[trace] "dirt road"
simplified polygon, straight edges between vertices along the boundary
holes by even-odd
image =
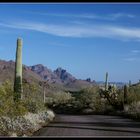
[[[76,137],[76,136],[80,137],[84,137],[109,136],[132,136],[132,137],[136,136],[140,136],[140,122],[136,122],[130,119],[127,119],[119,116],[115,116],[97,115],[56,115],[56,117],[53,123],[50,123],[48,126],[41,129],[34,134],[34,136],[51,136],[56,137],[65,136],[72,137],[72,136]]]

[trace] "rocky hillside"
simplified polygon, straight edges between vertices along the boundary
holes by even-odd
[[[27,67],[30,69],[30,70],[39,75],[42,79],[43,80],[45,80],[49,82],[49,83],[53,83],[57,81],[58,82],[62,81],[57,77],[57,75],[56,74],[52,72],[52,70],[46,67],[41,64],[37,64],[37,65]]]
[[[0,60],[0,83],[5,82],[3,81],[9,80],[13,82],[14,80],[14,76],[15,62],[10,60],[11,61]],[[37,82],[42,81],[41,77],[29,69],[27,66],[23,65],[23,80],[26,80],[26,82]]]
[[[74,77],[69,73],[65,70],[60,67],[58,68],[54,71],[54,75],[55,73],[59,79],[61,79],[62,84],[63,83],[67,83],[65,84],[72,82],[73,82],[77,79]]]
[[[82,88],[84,88],[88,86],[91,86],[95,84],[95,82],[92,82],[89,80],[88,79],[84,80],[77,79],[69,73],[64,69],[63,69],[60,67],[59,67],[55,70],[53,71],[49,69],[41,64],[37,64],[39,65],[30,66],[29,69],[31,70],[42,77],[42,79],[47,81],[49,83],[57,85],[62,86],[67,89],[72,90],[78,90]]]
[[[28,67],[29,69],[37,74],[44,80],[49,81],[47,82],[51,83],[66,84],[74,81],[75,80],[77,79],[74,77],[69,73],[65,70],[61,68],[60,67],[53,71],[50,69],[46,67],[41,64],[38,64],[33,66]]]
[[[85,87],[90,86],[96,83],[91,82],[88,80],[83,80],[77,79],[65,70],[61,68],[60,67],[53,71],[50,69],[46,67],[41,64],[36,64],[38,65],[30,66],[23,65],[23,80],[30,83],[31,82],[39,83],[41,86],[45,80],[47,84],[45,84],[46,87],[50,86],[54,88],[55,90],[58,89],[78,90]],[[14,76],[15,62],[10,60],[11,61],[0,60],[0,84],[6,80],[8,80],[8,79],[13,82],[14,80]]]

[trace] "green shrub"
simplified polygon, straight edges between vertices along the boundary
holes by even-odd
[[[58,91],[60,92],[53,93],[48,97],[46,99],[46,103],[49,105],[56,106],[61,104],[65,104],[69,103],[69,102],[72,98],[71,94],[69,93],[64,92],[60,91],[62,92]]]
[[[93,113],[104,113],[106,109],[107,101],[101,98],[99,92],[99,88],[97,87],[92,87],[90,88],[89,88],[82,90],[79,98],[77,99],[80,101],[82,108],[80,109],[84,110],[87,109],[91,109]]]
[[[75,113],[79,113],[79,114],[88,112],[93,113],[102,113],[108,112],[114,109],[108,104],[107,100],[104,99],[100,97],[99,90],[99,88],[97,87],[90,87],[92,88],[87,88],[75,93],[71,93],[61,92],[53,93],[48,97],[47,97],[46,101],[46,105],[51,108],[58,113],[65,113],[70,114]]]
[[[11,82],[9,81],[7,81],[3,83],[0,87],[0,115],[3,116],[8,116],[12,117],[10,116],[24,115],[27,111],[25,107],[23,106],[23,102],[14,102],[13,99],[14,92],[13,91],[13,86]]]
[[[132,102],[131,104],[127,105],[125,105],[124,111],[125,115],[134,119],[139,119],[140,121],[140,101],[136,102],[136,101]]]
[[[41,93],[41,90],[38,85],[25,83],[23,85],[23,99],[19,101],[15,102],[14,102],[13,98],[14,94],[13,87],[12,83],[9,81],[5,81],[0,87],[0,116],[10,116],[8,117],[20,116],[24,115],[28,112],[37,113],[39,111],[45,110],[46,109],[43,102],[43,97]]]
[[[45,107],[43,101],[43,96],[41,88],[40,89],[39,85],[32,83],[33,84],[25,83],[23,85],[23,90],[24,88],[23,93],[23,97],[24,105],[29,112],[34,113],[38,113],[36,112],[41,111],[45,109]]]

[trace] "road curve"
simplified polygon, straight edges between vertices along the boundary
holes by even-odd
[[[140,122],[136,122],[130,119],[127,119],[119,116],[115,116],[97,115],[56,115],[54,122],[50,123],[47,127],[41,128],[39,131],[35,132],[34,136],[43,136],[48,137],[46,136],[53,137],[58,137],[65,136],[72,137],[72,136],[76,137],[76,136],[80,137],[84,137],[109,136],[130,136],[135,137],[133,136],[139,137],[140,135]]]

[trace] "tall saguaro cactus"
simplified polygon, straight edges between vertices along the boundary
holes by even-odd
[[[127,85],[124,85],[124,104],[127,104],[127,99],[128,93],[128,89]]]
[[[16,57],[15,68],[15,74],[14,89],[15,95],[14,100],[18,100],[21,99],[21,94],[23,90],[22,87],[22,39],[18,38],[17,41]]]
[[[106,76],[105,83],[105,90],[108,90],[108,72],[106,72]]]
[[[131,86],[131,80],[129,80],[129,86]]]

